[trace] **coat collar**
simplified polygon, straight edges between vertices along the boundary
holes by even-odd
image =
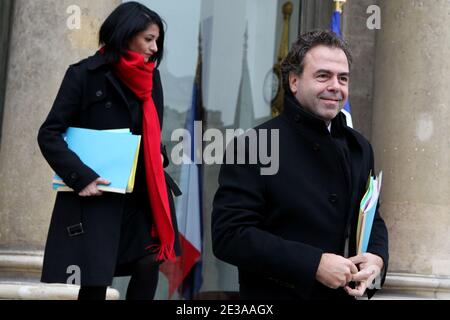
[[[94,71],[99,70],[99,72],[95,72],[99,76],[103,76],[109,81],[120,96],[123,101],[131,114],[131,107],[127,98],[117,78],[112,70],[111,65],[98,50],[95,54],[86,59],[87,67],[88,71]],[[155,99],[156,90],[152,90],[153,99]],[[155,68],[155,71],[153,75],[155,80],[155,76],[159,70]],[[161,123],[162,120],[159,112],[158,111],[158,116]],[[102,69],[100,68],[105,67]]]
[[[125,94],[113,73],[110,68],[104,68],[104,75],[114,88],[120,96],[124,103],[130,112],[130,107],[129,102]],[[94,71],[99,69],[104,66],[109,66],[109,64],[103,55],[98,50],[94,55],[90,56],[87,60],[87,69],[90,71]],[[131,111],[130,113],[131,117],[132,115]],[[103,74],[103,72],[100,73]]]
[[[103,55],[98,51],[94,54],[94,55],[88,58],[88,70],[95,70],[103,66],[108,64],[108,63]]]
[[[329,134],[329,131],[325,122],[306,110],[304,107],[302,107],[295,97],[290,94],[285,94],[283,114],[292,122],[298,125],[304,125],[318,132],[318,133]],[[337,130],[341,131],[345,127],[347,127],[345,115],[341,111],[331,122],[331,130]]]

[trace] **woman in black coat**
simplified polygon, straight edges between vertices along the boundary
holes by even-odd
[[[163,94],[159,72],[156,68],[163,58],[164,30],[162,21],[158,14],[137,2],[128,2],[117,7],[105,21],[100,30],[100,43],[102,47],[96,54],[69,67],[49,115],[39,130],[38,140],[42,153],[52,168],[74,192],[58,192],[52,216],[45,250],[43,270],[41,281],[49,283],[73,283],[81,285],[78,299],[105,299],[107,285],[111,284],[114,276],[132,275],[127,292],[127,299],[153,299],[157,284],[160,263],[179,254],[178,234],[172,194],[179,192],[171,179],[162,171],[169,163],[161,144],[160,132],[163,118]],[[81,161],[77,155],[69,149],[62,136],[69,126],[101,130],[129,128],[133,134],[142,135],[134,189],[132,193],[124,194],[101,192],[97,185],[109,183]]]

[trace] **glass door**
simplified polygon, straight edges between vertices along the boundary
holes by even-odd
[[[187,1],[171,0],[141,0],[140,2],[157,12],[166,22],[166,33],[164,59],[159,67],[163,83],[165,106],[164,112],[163,143],[167,145],[168,157],[178,142],[171,139],[173,131],[185,127],[186,119],[192,106],[194,87],[198,63],[201,59],[201,95],[205,112],[201,131],[212,129],[222,133],[229,129],[246,129],[251,128],[271,118],[273,101],[282,82],[273,74],[274,67],[278,62],[281,47],[286,48],[295,40],[299,30],[300,0],[191,0]],[[217,189],[217,180],[220,164],[203,164],[202,209],[203,213],[202,276],[203,280],[201,291],[220,293],[238,291],[237,268],[216,259],[212,253],[210,229],[213,197]],[[165,277],[161,276],[156,298],[167,299],[167,286]],[[181,167],[172,163],[168,170],[169,174],[179,183],[181,178]]]

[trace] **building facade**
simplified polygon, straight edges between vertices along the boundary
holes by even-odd
[[[450,298],[450,134],[450,94],[446,87],[449,80],[450,29],[449,25],[450,3],[444,0],[426,1],[404,0],[348,0],[343,12],[343,36],[350,43],[355,59],[351,72],[350,99],[354,126],[371,141],[375,151],[376,168],[384,172],[381,213],[387,223],[390,239],[390,262],[386,284],[378,298]],[[36,140],[37,130],[49,111],[65,71],[69,65],[94,53],[98,48],[97,32],[103,20],[122,1],[114,0],[89,1],[85,0],[3,0],[0,6],[0,298],[47,299],[71,299],[76,297],[78,287],[69,285],[40,285],[39,280],[44,246],[55,194],[50,185],[52,172],[39,151]],[[288,23],[288,43],[294,41],[298,33],[317,28],[328,28],[334,4],[332,0],[291,0],[287,11],[286,0],[143,0],[142,2],[159,13],[167,24],[166,55],[160,67],[165,95],[165,114],[163,138],[170,152],[176,142],[171,140],[171,133],[178,128],[183,128],[187,111],[191,104],[196,65],[200,54],[203,61],[202,87],[207,128],[249,128],[271,117],[272,100],[275,88],[270,76],[283,44],[283,30]],[[204,166],[203,222],[204,228],[202,296],[224,297],[238,290],[237,269],[218,260],[212,254],[209,226],[213,195],[217,187],[218,165]],[[116,300],[125,287],[127,279],[116,279],[108,297]],[[167,298],[167,283],[162,275],[156,298]],[[179,179],[179,167],[171,165],[169,170],[175,179]],[[202,42],[202,51],[198,50],[199,37]]]

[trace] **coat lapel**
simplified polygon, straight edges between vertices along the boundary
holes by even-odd
[[[120,84],[117,79],[112,72],[109,66],[104,74],[108,82],[109,81],[113,87],[118,93],[125,104],[130,114],[131,119],[135,122],[135,112],[133,112],[132,107],[123,90]],[[88,70],[95,72],[98,69],[108,64],[103,55],[98,52],[89,58],[88,65]],[[152,97],[155,103],[158,112],[158,116],[161,124],[162,122],[162,113],[160,109],[162,106],[162,102],[159,104],[161,93],[154,88],[152,92]],[[156,71],[154,74],[154,82],[159,81],[159,77],[155,77],[156,75]],[[99,83],[100,79],[96,79],[93,83]],[[102,73],[95,73],[98,75],[103,74],[103,70]]]
[[[111,68],[107,68],[107,70],[105,74],[105,76],[119,94],[121,98],[127,107],[130,113],[130,116],[132,116],[130,109],[129,101],[127,99],[120,85],[110,69]],[[92,56],[89,60],[88,64],[88,68],[90,71],[94,71],[98,69],[103,66],[108,64],[104,57],[100,52],[96,52],[96,54]]]
[[[119,94],[123,101],[127,107],[130,112],[130,106],[128,101],[120,85],[116,79],[113,75],[111,71],[109,69],[105,75],[108,80],[113,86]]]
[[[364,160],[363,153],[363,147],[354,134],[350,129],[346,127],[345,129],[349,142],[349,148],[351,160],[351,177],[352,183],[351,198],[349,212],[347,222],[347,237],[352,237],[357,235],[352,235],[351,230],[352,221],[355,221],[356,216],[359,212],[359,207],[361,199],[359,199],[360,188],[363,171],[362,172]],[[350,239],[350,254],[354,253],[352,249],[356,244],[356,238],[354,239]]]
[[[353,147],[350,147],[351,167],[351,173],[352,187],[353,185],[352,192],[352,200],[356,197],[358,193],[358,186],[360,185],[363,163],[363,151],[362,147],[357,139],[356,139],[352,133],[352,141]],[[356,205],[360,206],[358,201],[352,201],[352,206],[356,204]],[[352,207],[352,213],[354,210]]]

